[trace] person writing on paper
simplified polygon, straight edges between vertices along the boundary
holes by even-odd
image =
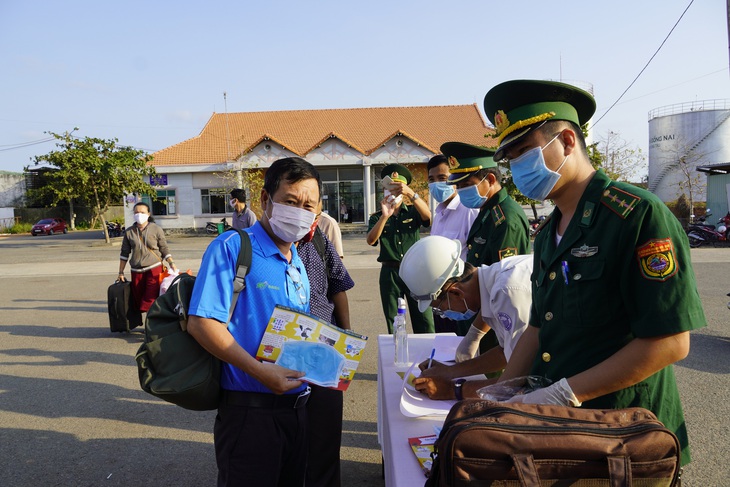
[[[252,264],[227,327],[241,237],[238,232],[226,232],[212,241],[204,254],[190,302],[188,331],[203,347],[221,360],[221,399],[214,425],[214,443],[218,473],[217,486],[258,485],[299,487],[304,486],[308,448],[307,407],[309,388],[301,379],[303,372],[256,360],[256,352],[275,306],[282,305],[304,312],[310,312],[310,283],[303,263],[294,244],[308,234],[315,220],[320,198],[321,178],[314,166],[298,157],[276,160],[266,172],[260,198],[263,214],[261,219],[245,231],[249,235],[252,249]]]
[[[434,362],[428,368],[429,359],[420,365],[422,372],[420,377],[414,380],[414,388],[434,399],[461,399],[465,397],[478,397],[475,391],[497,380],[491,379],[465,382],[461,377],[483,374],[503,369],[520,337],[527,326],[531,303],[531,288],[530,279],[533,257],[529,255],[512,256],[488,266],[475,267],[462,261],[460,257],[461,247],[460,242],[437,236],[428,236],[413,245],[404,257],[400,272],[401,277],[411,290],[413,298],[423,307],[432,306],[434,313],[460,320],[475,317],[478,313],[477,325],[495,331],[499,345],[479,356],[452,366],[448,366]],[[474,339],[465,336],[461,343],[477,343],[484,332],[472,324]]]

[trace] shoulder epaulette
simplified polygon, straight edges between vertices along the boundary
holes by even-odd
[[[491,213],[495,228],[497,226],[498,226],[506,220],[504,213],[500,205],[498,204],[491,209]]]
[[[610,186],[605,189],[601,198],[601,203],[610,209],[624,220],[627,217],[641,200],[641,197],[632,194],[622,190],[614,186]]]

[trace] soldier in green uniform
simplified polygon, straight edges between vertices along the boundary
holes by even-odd
[[[479,208],[479,212],[469,232],[466,244],[468,250],[467,262],[473,266],[490,265],[507,257],[530,253],[529,223],[523,210],[501,185],[502,177],[498,166],[493,157],[494,151],[489,149],[458,142],[446,142],[441,147],[441,151],[448,159],[450,175],[448,182],[455,185],[462,204],[470,208]],[[457,335],[465,336],[464,350],[470,350],[475,356],[478,348],[483,353],[499,344],[494,332],[479,318],[457,321]]]
[[[529,325],[519,341],[500,381],[533,373],[553,380],[553,385],[512,399],[527,403],[546,403],[599,408],[643,407],[652,411],[681,440],[683,465],[689,461],[688,437],[672,365],[689,353],[690,331],[707,325],[691,265],[687,236],[677,220],[654,194],[625,183],[611,181],[603,171],[592,168],[580,126],[588,121],[596,109],[592,95],[578,88],[558,82],[519,80],[505,82],[491,89],[485,97],[485,112],[496,127],[498,146],[495,158],[509,162],[516,188],[534,200],[552,199],[557,207],[534,242],[533,301]]]
[[[423,313],[419,311],[417,302],[411,297],[410,292],[399,276],[399,268],[403,256],[413,243],[419,240],[419,229],[430,225],[431,214],[427,203],[413,190],[409,187],[412,177],[411,173],[405,166],[398,164],[390,164],[385,166],[381,172],[381,178],[388,178],[392,180],[384,190],[385,196],[381,202],[381,210],[370,216],[367,238],[367,244],[374,246],[380,243],[380,253],[378,259],[381,264],[379,283],[382,307],[389,333],[393,333],[393,320],[397,313],[397,299],[405,296],[414,333],[434,333],[434,324],[431,308],[427,308]],[[413,204],[409,206],[402,202],[403,195],[409,197]]]

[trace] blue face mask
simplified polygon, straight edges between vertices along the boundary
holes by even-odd
[[[294,370],[305,372],[305,376],[300,379],[302,380],[326,387],[337,387],[346,359],[336,350],[332,347],[320,342],[288,340],[282,344],[281,352],[275,364]]]
[[[481,208],[488,199],[488,196],[483,196],[479,193],[478,188],[479,184],[487,178],[485,177],[478,183],[465,188],[457,189],[457,192],[460,198],[461,203],[466,207],[471,208]]]
[[[433,182],[429,184],[429,191],[432,197],[439,203],[441,203],[445,201],[454,194],[455,189],[454,185],[449,184],[445,182]]]
[[[449,296],[447,293],[447,300],[449,307],[449,309],[442,311],[442,316],[448,319],[456,321],[470,320],[472,318],[476,315],[476,311],[470,310],[464,298],[464,302],[466,309],[464,312],[460,312],[454,311],[450,309],[450,302]]]
[[[531,199],[539,201],[545,200],[553,189],[561,176],[559,172],[567,160],[567,155],[556,171],[552,171],[546,166],[543,153],[544,149],[557,138],[559,134],[544,146],[533,148],[516,158],[510,160],[510,167],[514,183],[522,194]]]

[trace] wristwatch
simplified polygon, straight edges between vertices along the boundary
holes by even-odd
[[[456,399],[460,401],[463,400],[463,391],[462,387],[463,385],[466,381],[467,380],[463,378],[459,378],[454,381],[454,391]]]
[[[415,201],[419,199],[420,197],[420,195],[416,192],[414,192],[414,194],[411,198],[412,201]]]

